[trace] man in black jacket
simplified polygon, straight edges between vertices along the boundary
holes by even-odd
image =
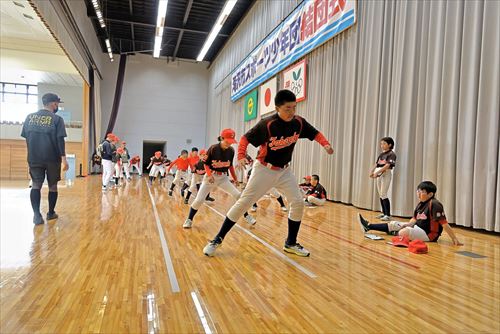
[[[36,226],[45,223],[40,212],[41,189],[46,176],[49,188],[48,199],[49,209],[46,218],[48,220],[57,219],[58,215],[54,212],[58,196],[57,184],[61,177],[61,164],[63,171],[68,170],[68,165],[65,153],[65,142],[64,138],[67,136],[63,119],[57,115],[58,107],[62,102],[56,94],[48,93],[42,96],[43,109],[28,115],[23,125],[21,136],[26,139],[28,156],[29,171],[33,183],[30,195],[31,204],[33,209],[34,215],[33,221]]]

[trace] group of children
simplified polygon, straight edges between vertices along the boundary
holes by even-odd
[[[443,206],[435,197],[437,187],[432,181],[423,181],[417,187],[417,197],[419,201],[415,209],[411,220],[407,223],[392,220],[390,208],[390,201],[388,197],[388,192],[392,179],[392,171],[396,164],[397,157],[393,150],[394,146],[394,140],[390,137],[385,137],[380,140],[380,147],[382,151],[377,158],[376,162],[371,169],[369,175],[372,178],[376,179],[377,190],[379,195],[382,212],[377,218],[388,223],[376,224],[370,223],[359,213],[359,222],[362,229],[365,233],[371,230],[381,231],[389,234],[398,235],[409,240],[421,240],[425,242],[432,242],[437,241],[443,231],[449,235],[454,245],[462,245],[447,222]]]
[[[117,136],[112,133],[108,133],[106,138],[98,147],[95,155],[99,158],[93,158],[93,162],[98,162],[100,157],[102,168],[102,190],[106,191],[120,186],[120,180],[125,176],[127,181],[131,180],[130,172],[135,168],[138,172],[139,176],[142,176],[140,165],[140,156],[135,156],[131,158],[125,141],[121,141]],[[114,183],[110,183],[112,178],[114,179]]]
[[[299,244],[296,240],[302,214],[301,208],[305,206],[315,207],[325,205],[327,198],[327,193],[316,174],[304,177],[304,183],[292,185],[294,178],[289,169],[289,164],[295,143],[300,137],[318,141],[324,147],[328,154],[332,154],[333,150],[324,136],[302,118],[295,115],[295,96],[291,91],[283,90],[277,93],[275,101],[277,113],[261,121],[241,138],[238,149],[238,167],[243,169],[249,164],[247,185],[241,194],[238,188],[239,183],[233,164],[235,153],[232,145],[236,143],[234,129],[223,129],[217,142],[207,150],[198,151],[194,146],[190,152],[183,150],[178,158],[172,162],[159,151],[151,158],[149,178],[150,185],[160,174],[160,182],[175,166],[176,172],[167,194],[172,197],[174,189],[178,185],[184,203],[188,204],[191,196],[197,190],[196,196],[190,207],[188,215],[183,225],[184,228],[191,228],[194,218],[204,201],[213,201],[209,194],[219,187],[231,196],[234,204],[228,213],[219,233],[204,249],[205,254],[211,256],[239,217],[243,216],[249,225],[254,225],[257,220],[245,210],[257,211],[256,201],[269,190],[279,202],[282,211],[289,211],[289,234],[284,247],[284,251],[301,256],[308,256],[309,252]],[[397,157],[393,150],[395,144],[393,138],[385,137],[380,140],[381,151],[368,176],[375,179],[382,209],[382,214],[376,217],[387,223],[379,224],[371,224],[359,214],[359,221],[363,231],[376,230],[406,237],[410,240],[437,241],[443,230],[447,232],[455,245],[462,245],[449,226],[442,205],[435,197],[437,188],[431,181],[424,181],[416,188],[419,202],[409,223],[392,221],[388,194]],[[116,170],[114,183],[118,184],[121,171],[125,171],[129,180],[128,164],[139,164],[139,157],[130,158],[124,142],[118,147],[119,138],[109,133],[103,147],[103,190],[106,190],[113,166]],[[246,148],[249,143],[260,148],[255,161],[246,153]],[[287,197],[289,208],[285,205],[283,197]],[[259,176],[254,175],[257,167]]]

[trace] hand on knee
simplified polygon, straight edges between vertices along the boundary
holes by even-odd
[[[410,237],[410,228],[406,227],[406,228],[401,229],[398,233],[399,236],[403,236]]]

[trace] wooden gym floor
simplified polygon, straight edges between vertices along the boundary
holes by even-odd
[[[196,216],[191,230],[183,230],[182,225],[190,207],[182,203],[178,191],[173,198],[168,197],[165,186],[153,185],[149,190],[145,179],[135,179],[124,187],[101,194],[99,176],[90,176],[67,188],[61,184],[57,209],[61,218],[41,226],[33,227],[27,182],[1,181],[1,283],[0,333],[315,333],[480,333],[500,333],[500,240],[498,236],[461,229],[455,231],[465,246],[455,248],[444,234],[438,244],[430,244],[430,254],[418,255],[386,244],[388,237],[381,241],[365,240],[356,219],[359,210],[351,206],[329,203],[324,207],[305,210],[299,241],[312,252],[309,259],[283,253],[281,249],[287,230],[286,213],[281,212],[275,199],[261,199],[256,216],[258,223],[252,228],[242,220],[229,234],[214,258],[203,256],[202,247],[215,235],[230,204],[227,194],[217,190],[213,195],[217,201],[203,206]],[[458,249],[487,256],[477,259],[457,254]],[[42,192],[42,209],[45,216],[47,187]],[[371,220],[377,213],[362,211]]]

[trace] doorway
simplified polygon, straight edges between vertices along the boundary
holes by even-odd
[[[142,166],[142,170],[145,171],[150,162],[150,158],[153,156],[156,151],[161,151],[163,156],[165,154],[166,150],[166,142],[164,141],[149,141],[145,140],[144,142],[143,140],[143,149]]]

